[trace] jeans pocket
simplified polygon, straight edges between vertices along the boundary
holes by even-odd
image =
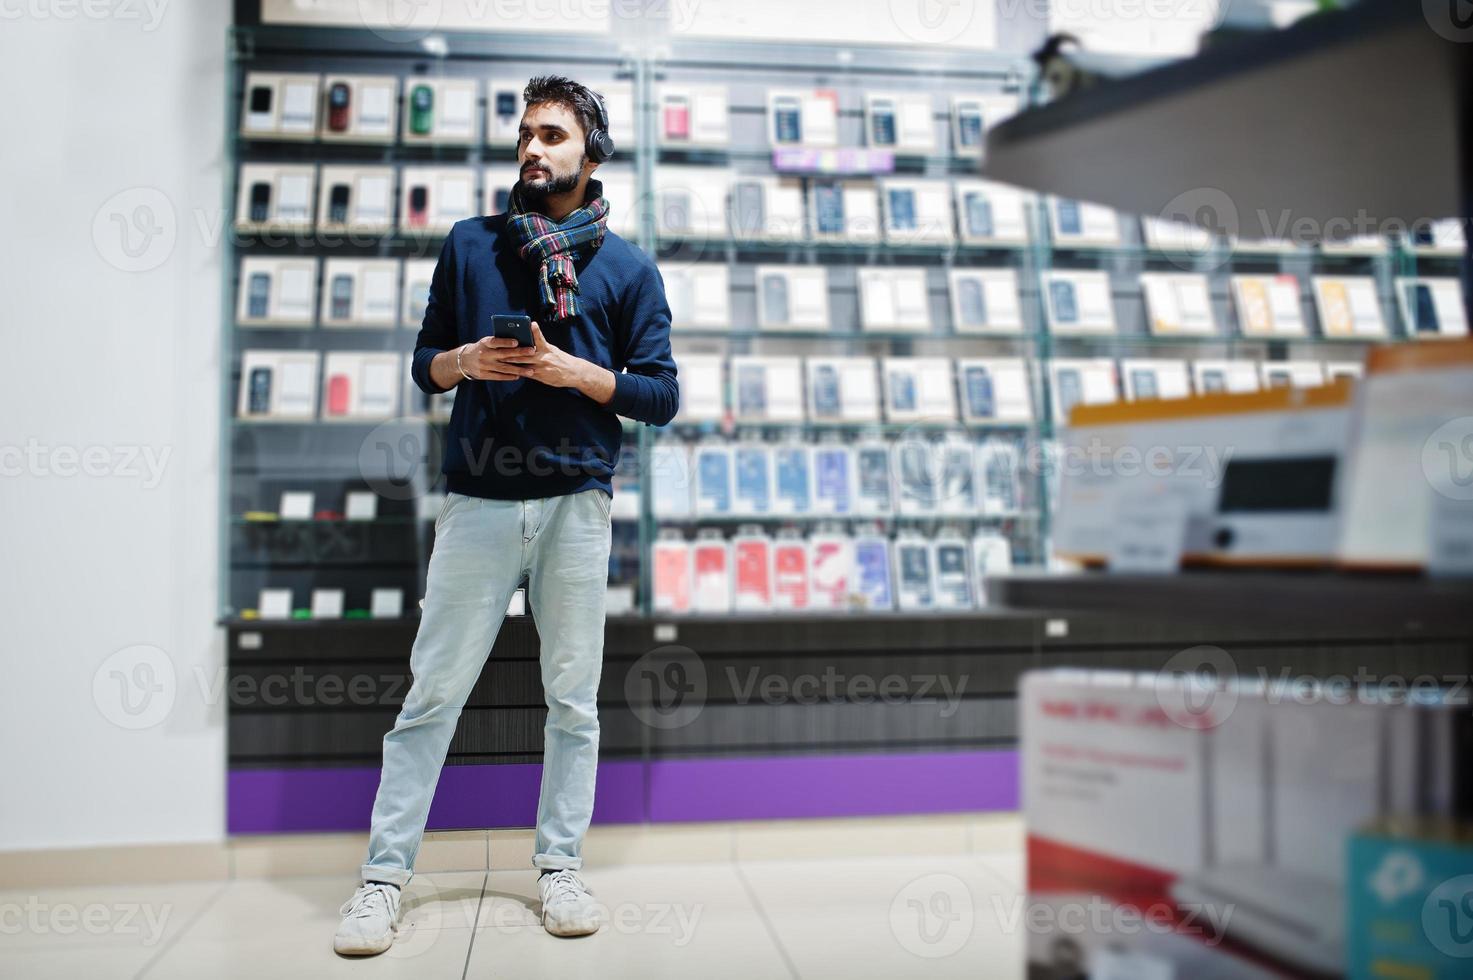
[[[438,533],[447,513],[452,500],[453,495],[451,492],[447,492],[441,506],[434,523],[434,530]]]
[[[588,491],[593,494],[597,505],[606,523],[611,521],[611,506],[612,500],[610,495],[599,489]]]

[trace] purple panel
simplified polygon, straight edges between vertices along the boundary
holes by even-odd
[[[1017,751],[996,751],[678,760],[652,761],[650,776],[651,818],[652,822],[797,818],[1018,809],[1020,797]]]
[[[228,775],[228,834],[368,830],[380,774],[378,767],[321,769],[233,770]],[[447,766],[441,771],[426,827],[431,830],[497,827],[529,827],[534,826],[542,767],[539,763],[509,765]],[[638,762],[606,762],[599,765],[594,820],[609,823],[640,822],[644,816],[644,766]]]
[[[653,822],[821,817],[1015,809],[1019,806],[1018,754],[1011,751],[730,758],[600,763],[594,817],[597,823],[630,823],[645,820],[645,779],[649,781],[649,818]],[[379,779],[377,767],[233,771],[228,776],[228,833],[236,834],[367,830]],[[542,767],[537,764],[447,767],[442,771],[427,824],[430,830],[533,826]]]

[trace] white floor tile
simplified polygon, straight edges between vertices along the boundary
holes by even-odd
[[[537,920],[538,904],[535,879],[520,872],[493,873],[487,890],[527,904],[527,918],[519,922],[512,911],[497,911],[495,919],[484,917],[476,935],[467,977],[645,978],[769,978],[789,975],[782,959],[731,864],[691,863],[584,869],[583,878],[602,906],[605,920],[598,934],[568,939],[548,935]]]
[[[740,867],[800,977],[890,978],[916,976],[1003,980],[1023,977],[1024,934],[1011,916],[1019,901],[1018,892],[977,865],[972,855],[959,854],[954,857],[890,857],[854,860],[746,863]]]

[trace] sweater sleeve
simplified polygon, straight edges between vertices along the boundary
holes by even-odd
[[[418,334],[411,364],[411,376],[420,389],[430,394],[439,394],[451,389],[438,387],[430,373],[430,363],[436,355],[458,345],[459,338],[454,291],[455,268],[454,235],[453,231],[447,235],[431,279],[428,301],[422,325]]]
[[[666,425],[674,418],[679,406],[679,391],[676,366],[670,346],[671,312],[666,298],[662,278],[653,263],[645,262],[629,288],[630,294],[621,305],[624,372],[615,372],[615,391],[605,408],[619,415],[658,426]]]

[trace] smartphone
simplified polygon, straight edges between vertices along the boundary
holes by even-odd
[[[969,366],[965,372],[965,386],[970,414],[977,418],[991,418],[996,414],[994,390],[990,374],[985,368],[978,366]]]
[[[689,193],[682,190],[672,190],[664,193],[662,199],[663,204],[662,213],[664,230],[669,232],[688,233],[691,229],[690,217],[691,211]]]
[[[1056,379],[1058,389],[1057,398],[1060,413],[1059,424],[1067,424],[1073,408],[1082,401],[1082,380],[1078,372],[1072,369],[1064,369],[1057,372]]]
[[[1414,327],[1414,332],[1419,334],[1428,333],[1434,334],[1439,332],[1438,318],[1433,294],[1430,286],[1424,283],[1417,283],[1412,285],[1414,304],[1413,302],[1415,320]]]
[[[772,324],[788,324],[790,319],[787,277],[775,274],[764,277],[762,285],[762,293],[764,316],[766,322]]]
[[[801,142],[801,105],[798,98],[790,96],[781,96],[774,100],[773,107],[775,142],[782,144],[793,144]]]
[[[1071,199],[1057,199],[1056,204],[1057,223],[1060,235],[1082,235],[1082,221],[1078,202]]]
[[[251,275],[248,287],[248,316],[252,318],[265,318],[268,314],[268,309],[270,290],[270,274],[263,272],[258,272]]]
[[[737,387],[738,399],[738,414],[745,416],[765,416],[766,401],[765,368],[761,365],[742,365]]]
[[[837,370],[832,365],[824,364],[816,368],[814,374],[814,414],[822,418],[837,418],[840,414],[840,394]]]
[[[666,97],[664,109],[664,129],[666,137],[671,139],[688,140],[690,135],[689,124],[689,102],[686,96],[673,94]]]
[[[265,129],[270,127],[273,121],[271,116],[273,97],[272,87],[261,85],[250,88],[247,115],[247,127],[254,129]]]
[[[336,82],[330,88],[328,94],[328,126],[330,131],[337,132],[344,132],[349,129],[350,121],[350,88],[346,83]]]
[[[271,185],[266,182],[258,182],[252,185],[249,202],[249,217],[252,222],[264,222],[268,220],[271,195]]]
[[[992,237],[995,233],[991,205],[985,195],[973,192],[965,195],[964,208],[969,235],[978,238]]]
[[[348,209],[350,197],[350,187],[346,184],[334,184],[330,192],[328,221],[335,224],[345,224],[348,219]]]
[[[352,315],[353,282],[350,275],[338,275],[333,278],[331,287],[330,312],[331,318],[335,320],[349,320]]]
[[[348,410],[351,385],[348,376],[344,374],[335,374],[328,381],[328,413],[335,415],[346,414]]]
[[[531,318],[525,315],[492,315],[492,337],[509,338],[516,339],[521,347],[535,347],[531,331]]]
[[[888,195],[891,225],[891,229],[897,231],[915,230],[917,228],[914,191],[907,189],[890,189]]]
[[[1136,370],[1131,373],[1131,384],[1136,400],[1152,399],[1159,398],[1159,391],[1155,372],[1148,370]]]
[[[959,147],[981,147],[983,140],[983,121],[980,104],[972,103],[963,103],[957,107],[957,134]]]
[[[409,224],[413,227],[421,227],[427,224],[428,187],[422,185],[412,187],[409,194]]]
[[[894,146],[896,142],[896,123],[895,106],[893,100],[887,99],[874,99],[871,103],[871,143],[876,146]]]
[[[1011,512],[1017,509],[1018,486],[1011,465],[1012,457],[1004,452],[994,452],[989,455],[985,465],[984,477],[986,481],[986,491],[988,498],[999,503],[1004,511]]]
[[[985,326],[987,322],[987,315],[983,285],[980,280],[973,278],[959,279],[958,285],[960,313],[963,325],[972,326]]]
[[[413,87],[410,96],[410,131],[416,135],[426,136],[432,133],[434,96],[432,88],[428,85],[420,84]]]
[[[871,508],[881,513],[888,512],[891,508],[890,460],[888,448],[880,447],[860,447],[857,452],[857,465],[860,496],[869,502]]]
[[[1062,324],[1073,324],[1078,322],[1078,311],[1074,287],[1073,283],[1067,280],[1054,280],[1049,283],[1050,298],[1054,308],[1055,322]]]
[[[844,230],[844,209],[842,188],[837,182],[816,183],[814,191],[817,231],[822,234],[842,234]]]
[[[736,234],[749,233],[760,233],[765,225],[763,186],[755,181],[744,181],[737,184],[734,191],[734,209],[733,219],[735,223],[733,230]]]
[[[907,371],[890,373],[890,384],[891,406],[894,411],[914,411],[916,406],[915,377]]]
[[[252,369],[249,380],[248,411],[252,414],[268,414],[270,409],[271,376],[272,372],[269,367],[260,366]]]

